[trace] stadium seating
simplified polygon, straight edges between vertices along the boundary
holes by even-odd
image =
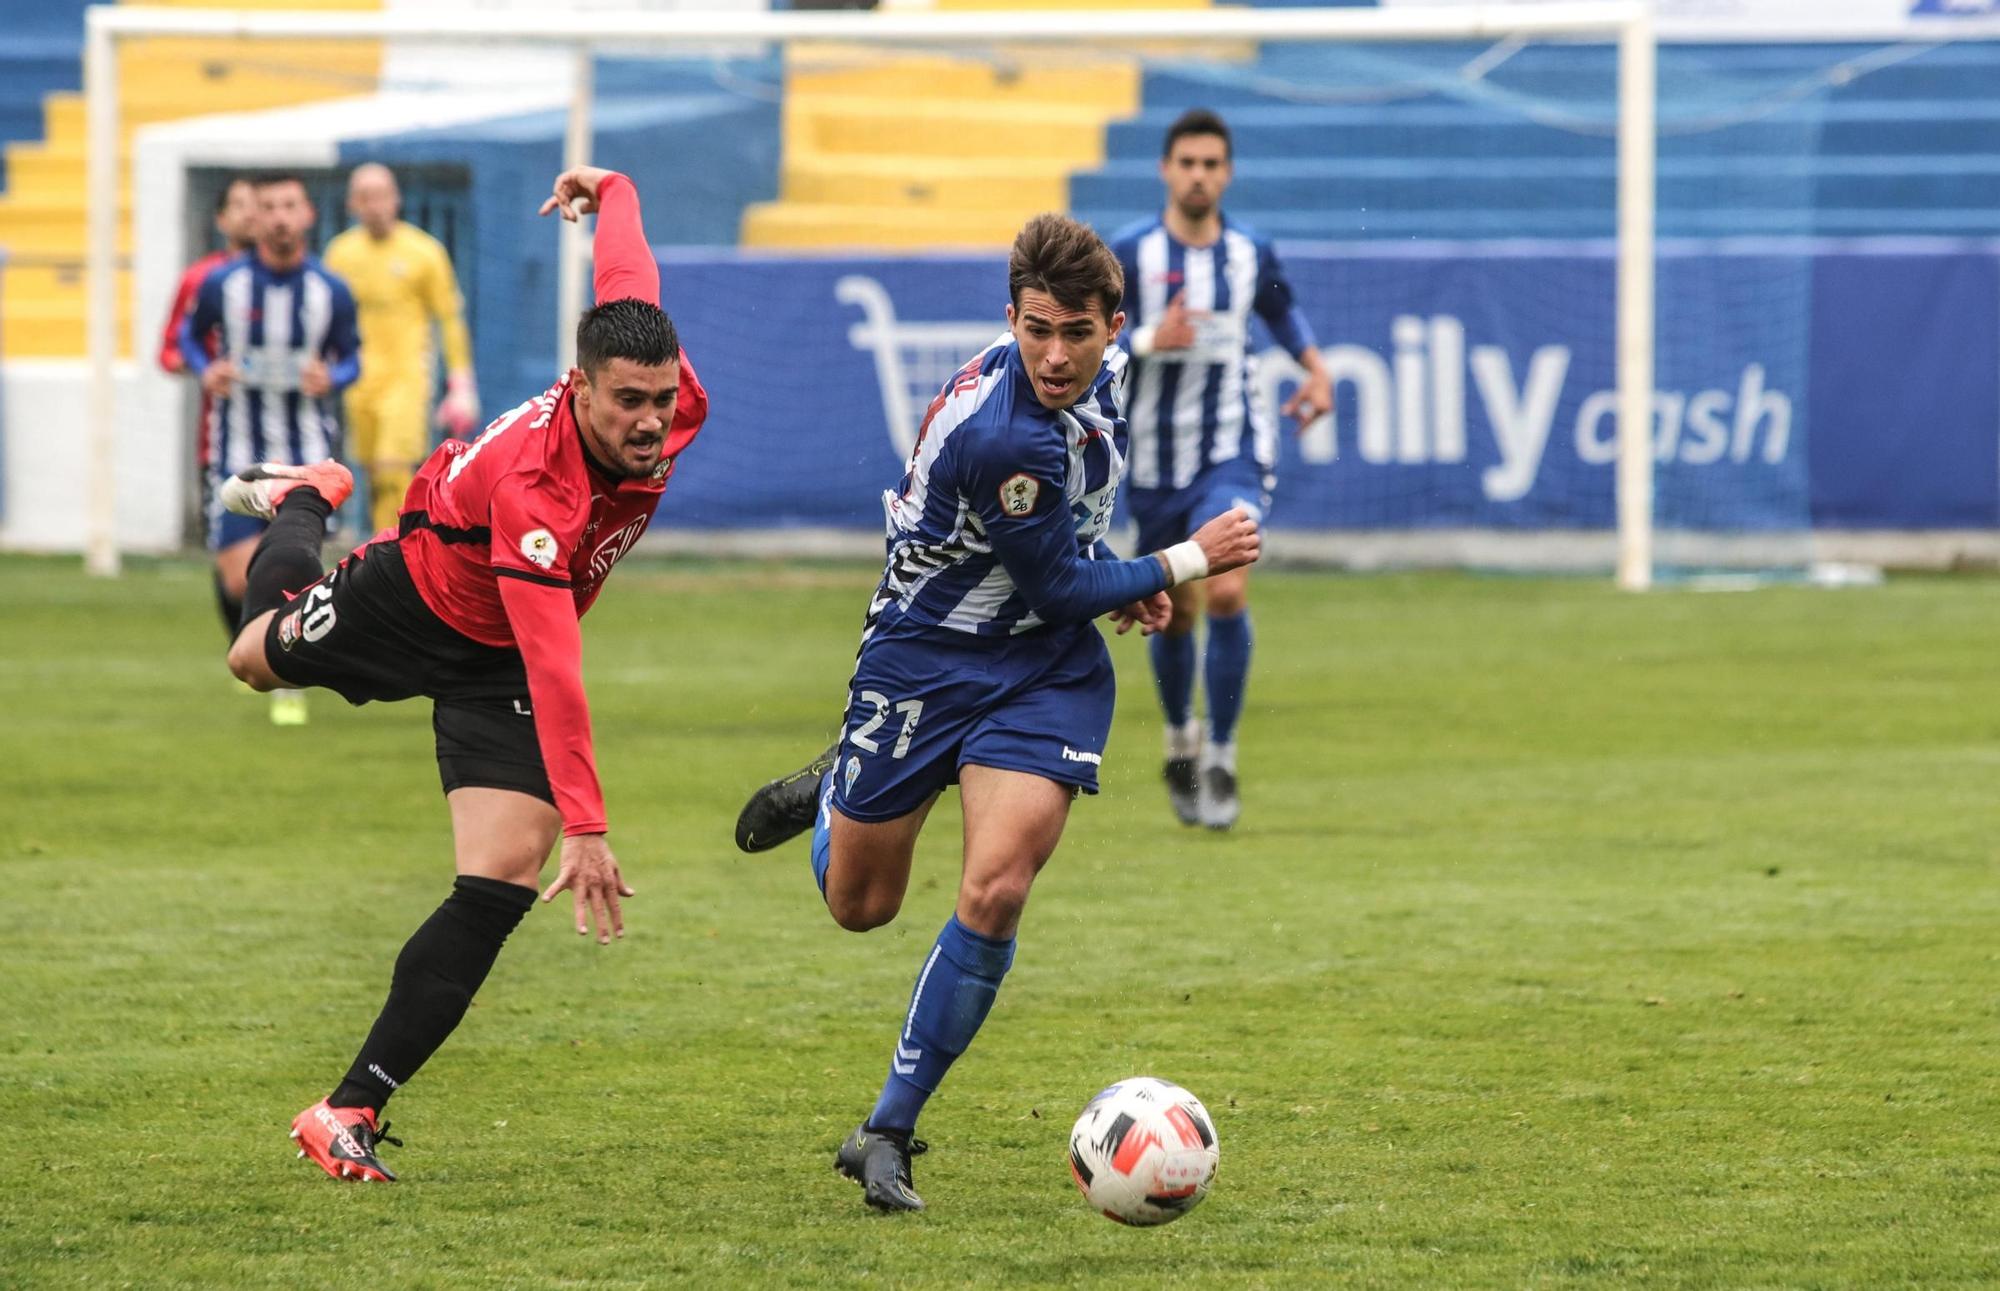
[[[1042,50],[1006,54],[988,63],[957,57],[823,50],[801,51],[787,71],[784,116],[784,158],[779,199],[745,211],[741,240],[747,248],[1003,246],[1030,214],[1065,206],[1068,174],[1103,162],[1104,126],[1139,109],[1140,74],[1136,60],[1052,56]],[[1066,8],[1056,0],[936,0],[940,10]],[[1209,0],[1101,0],[1091,8],[1206,9]],[[968,140],[994,140],[996,148],[968,147]],[[1011,145],[1032,137],[1033,149]]]
[[[1615,194],[1611,127],[1616,64],[1607,49],[1553,45],[1524,47],[1477,76],[1463,71],[1487,46],[1333,47],[1283,45],[1246,64],[1215,63],[1149,70],[1140,114],[1109,127],[1103,165],[1071,178],[1070,206],[1102,227],[1116,227],[1158,207],[1158,145],[1167,124],[1187,106],[1214,106],[1231,120],[1241,158],[1229,201],[1233,213],[1277,236],[1292,238],[1599,237],[1611,233]],[[2000,234],[2000,152],[1991,145],[2000,121],[2000,42],[1937,46],[1669,45],[1660,50],[1659,232],[1664,235]]]
[[[78,355],[84,347],[84,307],[81,265],[85,236],[85,136],[81,78],[82,4],[0,0],[0,79],[0,135],[6,139],[5,193],[0,195],[0,246],[9,257],[0,281],[0,355],[9,358]],[[125,144],[138,126],[223,111],[249,111],[372,92],[380,70],[380,50],[373,42],[327,45],[160,39],[133,46],[124,57],[120,110]],[[229,0],[232,9],[373,9],[379,0]],[[120,252],[130,253],[129,192],[121,197]],[[148,0],[177,7],[202,7],[193,0]],[[129,318],[121,317],[118,335],[127,338]]]

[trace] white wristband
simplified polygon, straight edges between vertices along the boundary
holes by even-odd
[[[1205,577],[1208,572],[1208,561],[1205,553],[1199,544],[1193,541],[1185,541],[1161,550],[1161,554],[1167,562],[1172,585],[1179,585]]]

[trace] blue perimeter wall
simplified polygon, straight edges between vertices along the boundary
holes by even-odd
[[[2000,243],[1902,243],[1861,252],[1832,243],[1738,247],[1662,246],[1656,435],[1661,526],[1721,530],[1993,528],[2000,525]],[[1412,253],[1295,248],[1285,262],[1324,351],[1340,372],[1338,426],[1298,438],[1285,426],[1273,526],[1300,530],[1446,527],[1605,528],[1612,526],[1612,266],[1608,247],[1497,250],[1469,245]],[[681,464],[656,524],[691,529],[881,526],[879,495],[899,479],[902,463],[860,309],[835,295],[842,278],[869,277],[891,298],[898,322],[1004,323],[1005,275],[1001,257],[902,259],[767,257],[665,250],[665,302],[711,396],[711,423]]]

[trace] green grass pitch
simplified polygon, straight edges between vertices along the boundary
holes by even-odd
[[[1157,721],[1138,639],[1113,642],[1124,685],[1101,797],[1082,803],[1028,910],[1017,964],[984,1031],[926,1113],[921,1217],[870,1215],[829,1157],[876,1092],[913,976],[954,892],[958,818],[949,796],[928,829],[903,918],[866,937],[839,932],[812,891],[802,846],[744,859],[729,844],[743,794],[818,748],[835,720],[872,569],[628,561],[586,625],[586,666],[616,847],[635,887],[626,943],[602,950],[541,909],[519,931],[458,1034],[394,1105],[396,1187],[339,1186],[292,1158],[286,1121],[337,1078],[381,999],[395,950],[449,887],[448,839],[422,703],[354,710],[318,694],[310,728],[278,731],[226,677],[204,569],[192,562],[139,563],[121,582],[87,581],[70,561],[0,560],[0,1286],[761,1286],[1988,1287],[2000,1280],[2000,904],[1994,840],[2000,771],[2000,596],[1984,581],[1907,579],[1873,590],[1619,596],[1603,581],[1266,573],[1256,581],[1257,662],[1242,742],[1247,812],[1227,837],[1173,826],[1157,781]],[[1120,1230],[1083,1206],[1063,1164],[1068,1124],[1095,1088],[1143,1072],[1189,1085],[1215,1113],[1223,1155],[1210,1200],[1168,1229]]]

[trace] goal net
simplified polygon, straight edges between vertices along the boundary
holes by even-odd
[[[1606,570],[1635,588],[1652,578],[1654,536],[1675,560],[1736,560],[1758,540],[1805,531],[1804,423],[1793,399],[1808,282],[1791,259],[1717,247],[1693,228],[1657,256],[1661,306],[1654,312],[1654,46],[1643,5],[1554,3],[1401,9],[1212,8],[847,13],[583,12],[558,20],[512,7],[391,6],[387,12],[215,14],[123,6],[91,13],[89,100],[90,362],[108,374],[120,349],[150,354],[178,270],[211,246],[213,198],[235,173],[279,167],[303,173],[318,202],[320,242],[342,227],[345,176],[365,160],[396,171],[409,218],[447,243],[467,307],[482,405],[494,413],[542,390],[567,359],[566,334],[588,290],[588,241],[532,214],[557,167],[584,159],[633,174],[664,269],[666,306],[712,397],[711,428],[677,476],[654,533],[681,545],[799,551],[877,549],[880,504],[941,381],[1004,329],[1006,247],[1029,215],[1065,209],[1109,235],[1162,211],[1161,140],[1180,112],[1213,108],[1233,135],[1227,217],[1270,239],[1335,385],[1336,411],[1300,427],[1279,414],[1301,371],[1260,319],[1234,338],[1256,357],[1246,397],[1275,460],[1272,554],[1364,566],[1420,562]],[[1743,166],[1704,169],[1716,202],[1751,200],[1797,179]],[[108,486],[98,509],[92,568],[116,568],[115,495]],[[125,438],[105,379],[91,426],[104,461]]]

